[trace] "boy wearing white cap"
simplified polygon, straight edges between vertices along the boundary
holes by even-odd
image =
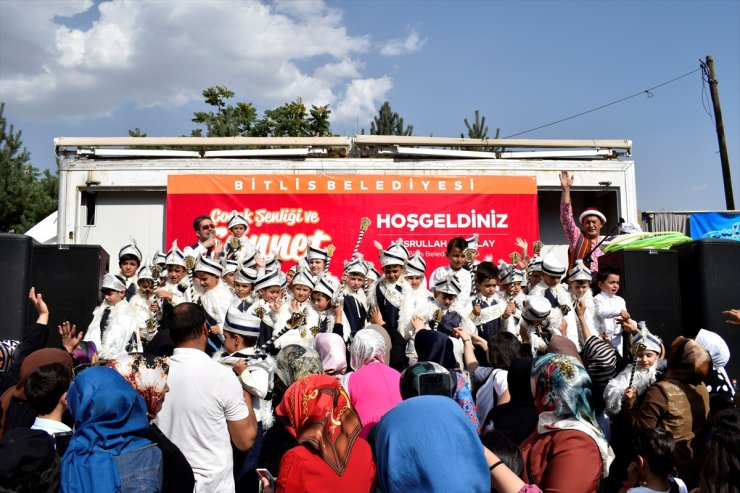
[[[346,280],[343,289],[343,312],[345,323],[349,329],[351,338],[360,330],[368,324],[367,319],[368,312],[366,295],[363,289],[368,271],[368,266],[360,253],[354,258],[346,264],[344,270]]]
[[[256,296],[253,289],[255,283],[257,279],[257,270],[242,266],[234,273],[234,296],[232,304],[238,308],[241,312],[246,312],[250,306],[254,303]]]
[[[597,275],[598,286],[600,291],[594,298],[594,305],[596,314],[595,323],[597,331],[611,342],[619,354],[623,356],[623,322],[632,318],[627,310],[625,300],[616,294],[620,286],[620,271],[610,267],[605,267],[600,269]]]
[[[449,265],[438,267],[429,278],[430,286],[432,293],[437,283],[451,274],[457,274],[458,280],[461,286],[461,292],[457,302],[461,305],[465,305],[471,297],[472,279],[469,272],[464,269],[467,262],[464,252],[470,248],[466,239],[462,237],[455,237],[448,241],[446,251],[446,255],[449,261]]]
[[[126,288],[121,278],[109,273],[104,276],[101,289],[104,300],[93,312],[93,319],[87,330],[83,340],[92,342],[97,346],[99,359],[106,360],[114,359],[121,354],[129,352],[142,352],[142,346],[137,327],[136,314],[125,299]]]
[[[219,260],[213,259],[207,257],[199,256],[193,269],[196,277],[196,281],[200,284],[204,291],[199,301],[205,310],[209,318],[210,329],[211,335],[222,336],[223,322],[233,299],[233,295],[221,279],[223,273],[223,269]],[[220,347],[220,338],[211,337],[209,339],[217,348]]]
[[[241,261],[250,256],[254,255],[256,249],[254,245],[247,236],[250,228],[245,218],[234,211],[227,224],[228,229],[233,234],[226,240],[224,250],[226,259],[231,260]]]
[[[542,279],[539,284],[532,289],[532,294],[543,296],[550,302],[552,307],[559,309],[567,324],[567,329],[562,335],[568,338],[580,349],[577,320],[575,315],[572,297],[565,284],[561,283],[561,279],[566,273],[566,266],[557,255],[551,251],[543,258],[542,265]]]
[[[239,267],[239,263],[235,260],[222,259],[222,280],[233,294],[234,292],[234,281],[235,273]]]
[[[253,289],[257,292],[257,298],[253,304],[248,308],[247,313],[255,316],[260,320],[261,326],[258,342],[258,346],[264,344],[272,337],[282,305],[282,300],[283,289],[281,286],[281,271],[271,269],[269,270],[259,270]]]
[[[424,307],[434,295],[427,288],[427,282],[425,277],[426,263],[422,257],[420,252],[416,251],[409,259],[406,265],[406,273],[404,277],[411,288],[414,304],[413,313],[416,313]]]
[[[589,268],[585,266],[582,260],[578,259],[566,278],[574,307],[581,300],[585,306],[585,311],[583,317],[590,330],[595,330],[595,308],[593,296],[590,286],[592,281],[592,274]],[[578,328],[578,342],[577,347],[581,348],[585,340],[581,323],[579,317],[576,317]]]
[[[308,264],[311,275],[315,277],[321,275],[325,270],[329,257],[328,251],[320,248],[321,247],[309,245],[305,258],[307,264]]]
[[[166,262],[167,282],[157,290],[155,294],[161,299],[169,302],[173,307],[183,302],[188,302],[192,301],[190,297],[190,286],[185,259],[185,253],[178,248],[176,239],[166,257],[165,264]]]
[[[413,313],[413,296],[410,287],[403,277],[409,253],[402,240],[398,239],[384,250],[379,242],[375,242],[375,246],[380,250],[380,260],[384,274],[374,284],[368,294],[368,306],[370,307],[371,321],[384,326],[389,334],[391,341],[391,361],[389,366],[401,372],[406,366],[406,341],[413,336],[413,329],[411,325],[411,317]]]
[[[346,343],[350,341],[350,331],[349,326],[344,326],[342,322],[342,310],[343,296],[336,297],[339,284],[334,277],[326,273],[318,278],[317,278],[315,287],[311,294],[311,299],[316,310],[319,316],[317,333],[312,334],[332,332],[342,336]]]
[[[142,253],[138,248],[134,238],[130,238],[130,242],[122,247],[119,251],[119,267],[121,271],[121,275],[124,279],[124,283],[126,287],[126,299],[128,302],[136,292],[136,274],[141,264],[142,258]]]
[[[281,305],[274,327],[274,334],[283,333],[276,339],[274,347],[278,350],[290,344],[296,344],[311,347],[314,335],[319,331],[319,315],[310,302],[311,294],[315,287],[314,278],[309,270],[303,266],[299,266],[291,284],[292,297],[290,301]]]
[[[554,335],[562,335],[562,317],[559,311],[553,309],[549,300],[542,296],[536,295],[528,295],[523,304],[521,322],[519,326],[519,333],[522,344],[530,345],[532,357],[536,357],[539,354],[545,354],[550,338]]]
[[[162,314],[153,291],[154,281],[151,268],[147,265],[140,270],[137,276],[137,292],[129,301],[129,303],[136,314],[139,336],[143,343],[147,343],[156,335],[158,326],[161,319]]]

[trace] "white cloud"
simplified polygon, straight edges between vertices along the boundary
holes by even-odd
[[[319,1],[281,1],[271,4],[242,0],[212,2],[198,1],[173,1],[111,0],[96,4],[88,0],[74,2],[2,0],[0,4],[0,97],[10,105],[17,117],[47,121],[66,118],[81,119],[108,115],[119,106],[132,102],[141,107],[176,106],[200,101],[203,88],[219,84],[227,85],[241,98],[264,108],[301,97],[307,104],[330,104],[333,110],[333,120],[371,115],[392,85],[388,76],[363,74],[365,66],[361,57],[371,52],[370,36],[350,34],[342,18],[342,12]],[[84,13],[86,17],[99,12],[99,17],[85,28],[76,27],[75,15]],[[424,43],[418,40],[404,41],[405,50]]]
[[[404,39],[392,39],[382,45],[380,52],[384,55],[389,56],[396,56],[404,54],[416,52],[426,43],[427,39],[425,38],[421,38],[418,33],[412,30],[412,32]]]
[[[702,192],[707,191],[709,187],[708,184],[704,183],[705,184],[697,184],[699,185],[689,187],[690,192]]]

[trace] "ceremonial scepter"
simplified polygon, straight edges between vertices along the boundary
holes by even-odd
[[[462,252],[465,258],[466,264],[465,268],[469,271],[471,279],[471,291],[468,295],[473,295],[475,291],[475,277],[476,275],[474,262],[477,255],[477,249],[468,247]]]
[[[368,217],[361,218],[360,231],[359,235],[357,239],[351,256],[350,257],[350,263],[354,259],[357,254],[359,250],[360,245],[366,232],[372,223]],[[342,275],[343,279],[340,287],[337,292],[337,296],[342,293],[345,287],[346,283],[346,277]]]
[[[194,270],[193,272],[196,260],[194,256],[190,254],[184,257],[184,261],[188,270],[189,288],[190,302],[195,302],[194,297]]]
[[[633,357],[632,366],[628,388],[632,387],[633,380],[636,369],[637,361],[639,356],[643,353],[646,348],[646,346],[640,343],[639,343],[632,346],[631,351],[630,351]]]
[[[157,311],[161,310],[160,302],[159,297],[156,296],[156,291],[158,290],[160,282],[161,267],[155,264],[151,270],[153,279],[153,283],[154,303],[157,303]],[[159,323],[155,315],[151,311],[151,305],[150,308],[150,317],[147,323],[147,328],[150,333],[152,333],[159,328]]]
[[[329,271],[329,267],[331,263],[331,261],[335,251],[335,246],[330,244],[327,248],[327,257],[328,257],[324,271],[328,272]]]

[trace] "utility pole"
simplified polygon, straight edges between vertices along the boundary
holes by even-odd
[[[724,129],[717,85],[717,81],[715,77],[713,61],[712,57],[708,55],[705,63],[700,62],[707,78],[709,84],[715,119],[715,126],[718,140],[721,162],[725,196],[727,210],[734,210],[735,206],[734,202],[729,161],[726,144]]]

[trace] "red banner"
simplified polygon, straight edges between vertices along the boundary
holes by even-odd
[[[535,176],[315,175],[171,175],[168,179],[166,245],[177,239],[181,248],[197,241],[192,226],[193,219],[201,214],[210,215],[217,227],[217,237],[223,241],[230,235],[226,225],[233,210],[243,214],[250,226],[248,236],[262,252],[277,251],[281,259],[291,265],[302,258],[309,244],[321,247],[335,246],[332,272],[336,274],[352,253],[360,230],[361,217],[369,217],[371,224],[358,251],[378,266],[378,251],[372,243],[377,239],[384,247],[401,237],[411,252],[419,250],[427,262],[428,276],[436,267],[448,264],[445,254],[447,241],[453,237],[479,235],[479,259],[490,256],[495,260],[509,258],[509,253],[518,249],[514,244],[515,237],[520,237],[531,243],[538,238],[537,188]]]

